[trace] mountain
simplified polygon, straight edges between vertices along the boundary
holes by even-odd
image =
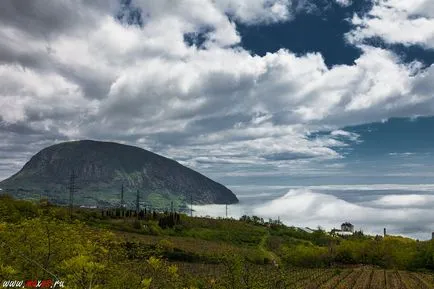
[[[75,175],[74,185],[78,188],[72,197],[75,205],[87,205],[110,206],[119,205],[122,185],[124,189],[124,199],[127,205],[134,207],[138,191],[140,202],[148,205],[166,207],[173,202],[177,206],[184,206],[191,201],[195,204],[228,204],[237,203],[238,199],[228,188],[177,162],[146,150],[137,147],[115,143],[85,140],[57,144],[43,149],[31,158],[18,173],[0,183],[1,190],[19,198],[47,198],[51,201],[60,204],[65,204],[69,202],[69,189],[71,182],[71,175]]]

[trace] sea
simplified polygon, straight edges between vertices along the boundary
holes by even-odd
[[[383,235],[384,229],[388,235],[399,235],[421,240],[430,240],[434,231],[434,184],[380,184],[356,185],[345,185],[288,186],[263,186],[257,185],[247,186],[243,185],[227,186],[238,196],[239,204],[221,205],[213,205],[193,206],[194,215],[199,216],[239,218],[244,215],[257,216],[266,220],[279,220],[289,226],[314,229],[321,228],[328,231],[334,228],[340,228],[341,223],[348,222],[353,224],[355,229],[371,235]]]

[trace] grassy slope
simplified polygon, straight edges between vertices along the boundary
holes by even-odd
[[[33,247],[28,255],[35,254],[35,258],[41,258],[40,263],[48,262],[44,256],[47,244],[45,231],[59,232],[68,231],[67,240],[63,237],[58,239],[54,234],[51,240],[53,247],[60,251],[52,256],[67,260],[74,251],[67,250],[63,253],[58,253],[69,246],[76,247],[78,242],[85,242],[87,237],[96,239],[98,244],[109,244],[106,250],[114,255],[119,254],[115,263],[129,268],[145,261],[152,256],[159,256],[177,265],[183,278],[200,282],[219,275],[223,279],[236,274],[246,274],[259,282],[269,282],[282,278],[287,282],[297,284],[296,288],[307,288],[320,285],[324,288],[334,288],[340,284],[350,284],[384,282],[404,284],[429,284],[424,288],[430,288],[434,282],[432,275],[413,275],[396,269],[431,269],[429,262],[424,263],[416,257],[420,255],[432,256],[434,242],[419,242],[401,237],[375,238],[367,236],[346,240],[328,235],[324,232],[309,234],[297,229],[277,224],[264,224],[250,220],[241,221],[228,219],[192,218],[185,215],[181,215],[181,224],[171,228],[163,229],[158,226],[158,221],[152,219],[139,221],[133,218],[126,219],[103,217],[100,211],[92,210],[76,209],[71,220],[66,208],[42,206],[23,201],[17,201],[0,197],[0,239],[7,235],[13,239],[5,238],[4,241],[13,245],[19,251],[27,250],[28,246],[23,243],[21,248],[20,240],[27,240]],[[7,250],[0,249],[0,256],[22,274],[35,274],[17,259]],[[362,259],[365,263],[389,268],[388,272],[378,269],[372,270],[373,266],[360,265]],[[55,270],[61,270],[65,264],[59,263],[59,269],[56,262],[52,259],[51,264]],[[18,275],[2,275],[5,270],[12,270],[0,266],[0,277]],[[311,269],[293,269],[294,266],[315,267]],[[76,248],[85,248],[90,244],[84,243]],[[279,264],[279,268],[272,266],[275,262]],[[111,270],[121,270],[116,266]],[[26,225],[31,231],[25,231]],[[336,269],[327,269],[330,265]],[[122,271],[115,271],[113,276]],[[56,246],[56,240],[61,240]]]

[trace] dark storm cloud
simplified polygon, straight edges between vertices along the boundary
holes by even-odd
[[[37,133],[37,131],[31,128],[25,123],[14,123],[12,124],[4,122],[1,117],[0,115],[0,132],[5,133],[9,133],[21,135],[29,135]]]
[[[43,73],[56,73],[79,85],[83,92],[85,97],[92,98],[101,98],[107,95],[112,80],[107,75],[103,75],[91,68],[78,70],[77,67],[70,66],[55,59],[56,49],[52,49],[52,43],[66,35],[80,35],[84,30],[97,27],[103,16],[112,13],[120,9],[120,4],[115,1],[91,1],[93,2],[64,0],[58,1],[11,1],[7,0],[0,3],[0,22],[6,27],[0,33],[4,41],[0,45],[0,63],[16,65],[37,70]],[[83,56],[77,55],[78,59]]]
[[[35,68],[37,69],[48,70],[52,64],[47,55],[47,51],[33,51],[30,54],[29,51],[18,51],[14,49],[7,45],[8,41],[2,41],[0,44],[0,63],[5,64],[9,64],[14,63],[23,67]],[[7,39],[3,34],[2,39]]]
[[[234,127],[238,123],[247,123],[251,121],[254,116],[241,113],[237,114],[215,116],[207,117],[191,121],[188,125],[189,131],[193,134],[204,134],[209,132],[222,131],[230,129]]]
[[[23,165],[23,164],[29,160],[31,156],[47,146],[51,145],[55,143],[67,140],[67,138],[58,132],[41,130],[33,128],[27,123],[21,123],[9,124],[3,121],[0,121],[0,140],[1,138],[0,147],[1,154],[0,161],[0,180],[2,180],[17,172]]]
[[[314,155],[305,154],[299,153],[288,152],[285,152],[281,153],[277,153],[265,155],[263,157],[268,160],[278,161],[281,160],[283,161],[288,160],[307,159],[313,158],[316,156]]]
[[[35,1],[16,0],[12,1],[1,1],[0,18],[3,24],[21,29],[33,34],[48,35],[52,33],[61,33],[71,28],[71,23],[83,21],[83,19],[77,18],[80,14],[75,11],[77,7],[72,5],[72,2],[64,1]]]
[[[6,0],[0,2],[0,22],[4,25],[24,31],[30,35],[37,35],[48,40],[52,37],[79,28],[77,27],[93,26],[97,24],[100,14],[105,12],[114,11],[119,5],[112,1],[78,1],[62,0],[58,1],[40,0],[36,1],[16,0]]]
[[[106,97],[110,90],[110,86],[114,78],[107,75],[101,75],[96,71],[91,69],[78,71],[73,68],[69,68],[62,65],[58,65],[57,71],[61,75],[67,78],[79,86],[83,92],[83,94],[86,98],[93,99],[101,99]]]

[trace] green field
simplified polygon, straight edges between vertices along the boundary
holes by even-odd
[[[361,232],[346,238],[333,236],[322,230],[308,233],[293,227],[289,227],[272,220],[266,222],[260,218],[244,216],[241,220],[228,219],[194,218],[185,215],[166,212],[146,212],[138,216],[133,212],[118,210],[105,211],[75,208],[70,214],[68,208],[53,206],[45,202],[39,203],[15,200],[3,195],[0,200],[0,280],[57,279],[65,281],[65,288],[229,288],[233,289],[280,288],[434,288],[433,264],[434,260],[434,241],[421,242],[397,236],[382,237],[365,235]]]

